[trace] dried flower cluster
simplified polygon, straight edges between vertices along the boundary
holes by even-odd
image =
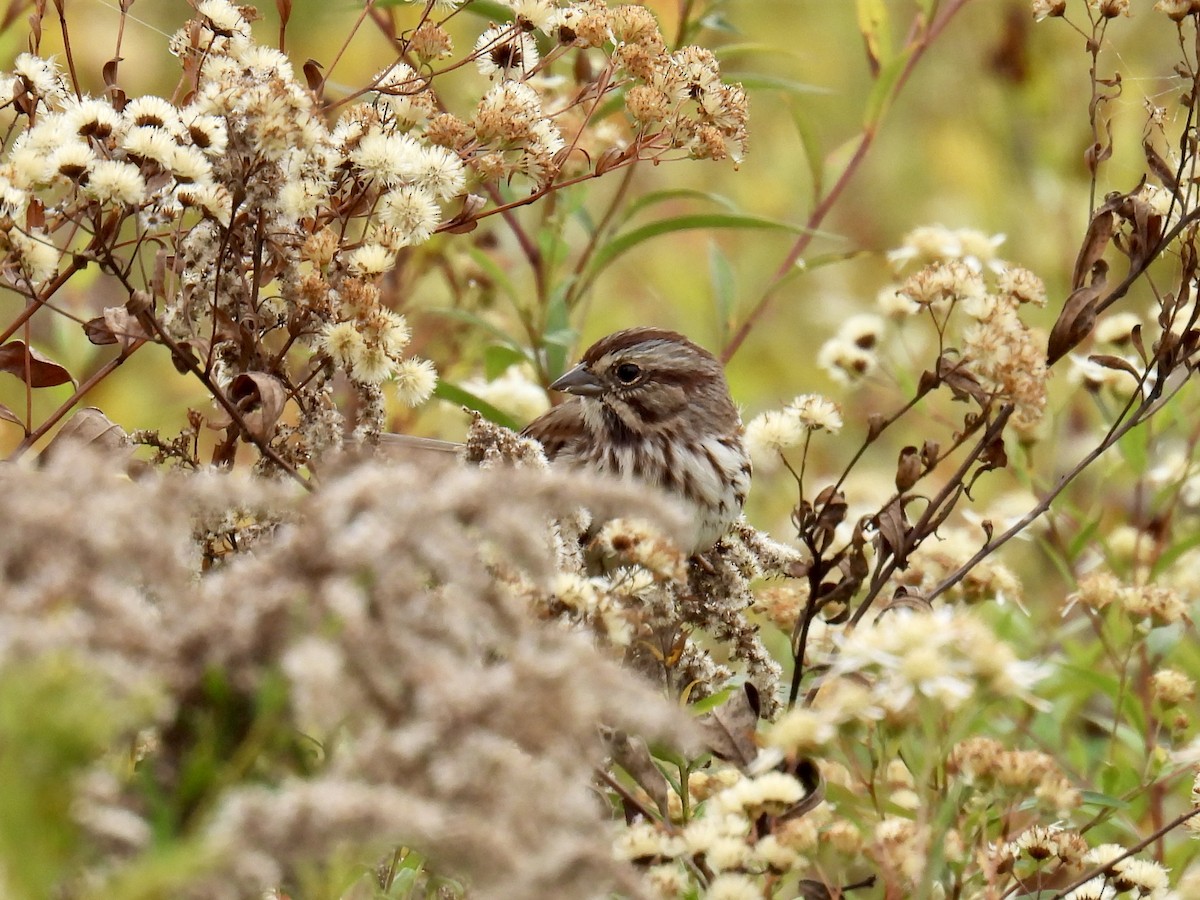
[[[456,8],[432,7],[400,44],[398,57],[350,100],[330,101],[315,66],[298,74],[286,54],[255,41],[250,11],[224,0],[201,0],[192,20],[169,40],[188,87],[181,104],[159,97],[88,97],[50,60],[26,52],[0,80],[0,110],[8,110],[10,138],[0,165],[1,246],[3,283],[30,301],[25,318],[45,307],[79,270],[94,265],[117,283],[128,302],[102,311],[85,328],[93,343],[119,345],[114,367],[148,342],[164,345],[177,368],[200,379],[215,405],[192,416],[224,434],[213,460],[231,461],[239,442],[252,444],[269,465],[295,475],[351,434],[356,442],[373,439],[384,427],[389,397],[407,408],[429,398],[438,379],[431,361],[413,356],[397,273],[414,283],[424,265],[409,252],[439,232],[467,233],[485,219],[569,185],[648,159],[742,157],[746,140],[746,100],[740,86],[724,84],[712,53],[695,47],[669,50],[650,11],[630,5],[509,2],[512,21],[490,25],[457,63],[448,23]],[[451,111],[438,76],[473,62],[482,77],[475,109]],[[7,348],[34,365],[8,365],[31,389],[70,381],[68,371],[17,342]],[[588,60],[572,80],[552,74],[558,60]],[[14,414],[3,419],[23,426],[32,441],[54,424],[22,421]],[[600,109],[612,97],[623,117]],[[544,58],[537,51],[538,38],[552,43]]]
[[[648,508],[625,490],[518,472],[443,471],[433,483],[421,469],[359,465],[329,478],[316,496],[233,476],[150,477],[133,483],[113,473],[111,461],[64,453],[43,472],[8,469],[0,474],[0,505],[12,531],[2,550],[7,589],[0,615],[0,672],[54,657],[73,662],[111,694],[138,702],[110,749],[93,748],[61,777],[82,780],[81,823],[96,847],[110,848],[103,871],[75,867],[57,874],[64,891],[80,878],[118,879],[150,858],[155,797],[190,796],[177,827],[198,835],[198,865],[183,868],[172,896],[243,897],[281,886],[303,891],[304,880],[350,845],[369,862],[405,845],[428,855],[443,872],[471,876],[474,896],[591,896],[600,885],[634,885],[611,860],[602,809],[588,789],[590,771],[603,758],[597,724],[655,740],[679,734],[682,718],[637,679],[596,655],[577,635],[536,623],[504,584],[491,576],[483,556],[499,559],[534,583],[550,584],[551,559],[541,523],[582,503],[602,515]],[[201,574],[196,534],[224,533],[230,519],[276,523],[273,537]],[[210,775],[200,777],[196,768],[215,727],[226,750]],[[255,754],[256,779],[228,782],[240,754]],[[114,766],[123,739],[139,748],[133,768]],[[518,494],[509,503],[493,503],[500,479]],[[282,746],[258,746],[267,727],[286,737]],[[534,845],[539,865],[527,864]]]

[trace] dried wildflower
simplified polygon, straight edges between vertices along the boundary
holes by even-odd
[[[747,875],[727,872],[719,875],[711,881],[705,894],[706,900],[761,900],[762,892],[757,883]]]
[[[802,754],[824,747],[836,736],[837,719],[823,710],[819,710],[797,707],[789,711],[774,724],[766,736],[768,746],[778,747],[792,753]]]
[[[1168,625],[1179,621],[1187,616],[1187,606],[1172,588],[1153,585],[1130,586],[1122,591],[1120,601],[1127,614],[1135,618],[1150,618],[1155,625]]]
[[[1063,900],[1113,900],[1116,896],[1116,890],[1108,886],[1106,877],[1098,876],[1089,880],[1066,894]]]
[[[995,251],[1005,239],[1004,235],[989,236],[971,229],[960,229],[954,230],[935,225],[916,228],[905,236],[901,247],[888,252],[887,259],[898,271],[912,260],[924,264],[960,261],[973,273],[980,273],[985,267],[1002,272],[1004,264],[997,259]]]
[[[491,78],[498,76],[505,80],[523,80],[535,71],[540,59],[536,43],[530,35],[509,25],[495,24],[488,28],[477,40],[474,49],[477,68],[482,75]]]
[[[879,363],[875,354],[841,338],[836,337],[824,342],[817,355],[817,364],[829,374],[834,380],[846,385],[853,385],[874,372]]]
[[[1089,5],[1098,12],[1101,17],[1110,19],[1121,15],[1130,16],[1129,0],[1088,0]]]
[[[755,417],[746,426],[745,443],[755,461],[769,464],[777,459],[778,453],[802,445],[812,432],[823,430],[837,432],[842,426],[841,411],[838,405],[819,395],[809,394],[798,396],[782,410],[770,411]]]
[[[81,138],[103,141],[115,133],[119,133],[125,129],[125,120],[107,102],[89,98],[85,98],[75,102],[68,102],[64,108],[63,119],[66,129]]]
[[[473,892],[485,897],[559,896],[633,890],[633,875],[612,861],[608,837],[589,790],[591,769],[603,757],[597,723],[664,737],[681,724],[673,707],[569,633],[537,624],[496,579],[477,551],[483,541],[540,583],[553,569],[540,529],[529,524],[585,503],[610,515],[618,509],[653,515],[653,509],[628,491],[540,473],[453,468],[437,473],[395,464],[327,472],[321,493],[303,498],[281,484],[226,475],[134,481],[113,477],[110,462],[66,454],[42,470],[0,472],[3,517],[16,531],[0,550],[9,576],[0,615],[4,636],[0,662],[70,655],[116,694],[151,697],[135,730],[157,724],[164,733],[196,713],[214,672],[222,672],[226,691],[250,704],[267,682],[287,691],[288,728],[339,728],[338,749],[301,778],[285,765],[244,784],[213,783],[205,825],[193,836],[205,851],[186,877],[195,897],[255,896],[350,848],[369,859],[381,840],[418,847],[448,869],[471,877]],[[150,829],[134,802],[122,818],[108,813],[133,797],[133,785],[89,780],[80,823],[89,842],[120,831],[127,838],[110,871],[118,878]],[[251,541],[255,526],[286,520],[289,527],[202,575],[195,534],[233,533]],[[174,738],[160,743],[141,777],[160,778],[171,792],[184,748]],[[552,719],[525,715],[517,708],[532,700],[557,711]],[[543,865],[520,866],[521,846],[539,845]],[[489,501],[500,489],[519,491],[511,504]],[[65,595],[73,597],[68,623],[59,613]],[[81,516],[54,515],[66,503]],[[102,758],[95,771],[113,771]],[[445,615],[449,600],[460,614]]]
[[[1031,9],[1035,21],[1041,21],[1049,17],[1060,17],[1064,15],[1066,6],[1066,0],[1032,0]]]
[[[437,371],[430,361],[413,357],[403,361],[397,365],[393,374],[396,396],[399,401],[409,406],[417,406],[424,402],[432,395],[437,383]]]
[[[69,95],[60,70],[54,62],[27,52],[19,54],[13,66],[14,71],[24,82],[30,93],[37,95],[39,100],[60,103]]]
[[[418,26],[409,39],[408,47],[419,59],[426,62],[450,55],[453,50],[453,43],[449,32],[440,24],[431,20],[425,20]]]
[[[1174,21],[1179,22],[1190,15],[1200,13],[1200,2],[1196,0],[1157,0],[1153,8],[1157,11],[1163,12]]]
[[[351,271],[364,275],[377,275],[390,270],[395,264],[395,256],[390,250],[378,244],[371,243],[362,246],[351,253],[347,265]]]
[[[125,163],[113,160],[95,160],[90,167],[84,191],[101,203],[118,203],[130,205],[137,205],[144,201],[146,194],[146,184],[141,174],[136,168]]]
[[[1047,302],[1045,286],[1042,280],[1027,269],[1017,266],[1006,266],[1000,271],[997,281],[997,289],[1001,295],[1008,297],[1020,304],[1030,304],[1043,308]]]
[[[426,190],[413,186],[406,186],[386,194],[382,199],[379,214],[379,222],[394,229],[403,246],[424,243],[441,222],[441,211],[434,197]]]
[[[867,352],[875,350],[881,339],[884,328],[884,321],[878,316],[871,314],[859,314],[850,317],[843,322],[837,331],[837,338]]]
[[[1113,865],[1115,875],[1111,881],[1119,892],[1135,890],[1139,892],[1139,896],[1152,896],[1163,893],[1169,886],[1168,870],[1154,861],[1129,858]]]
[[[1159,670],[1152,675],[1151,684],[1154,698],[1165,707],[1178,706],[1195,698],[1195,682],[1185,674],[1177,670],[1168,668]]]

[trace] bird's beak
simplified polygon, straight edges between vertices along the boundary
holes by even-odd
[[[584,363],[580,363],[550,385],[550,390],[588,397],[597,396],[603,392],[604,386],[588,368]]]

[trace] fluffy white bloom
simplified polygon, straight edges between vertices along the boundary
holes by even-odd
[[[437,383],[437,372],[432,363],[427,360],[416,358],[411,358],[400,363],[394,374],[397,398],[408,406],[417,406],[424,402],[432,395]]]
[[[511,24],[494,24],[480,36],[475,45],[476,63],[479,72],[490,79],[498,75],[505,80],[521,80],[536,69],[540,58],[534,38]]]
[[[390,192],[383,197],[379,209],[379,219],[382,224],[396,229],[404,245],[420,244],[428,239],[441,221],[441,212],[434,198],[429,192],[417,187],[406,186]]]
[[[140,160],[151,160],[165,168],[169,167],[177,148],[175,140],[171,134],[163,128],[147,126],[131,128],[122,141],[122,148],[133,158]]]
[[[147,95],[132,99],[123,110],[123,115],[130,125],[137,127],[153,127],[162,128],[173,134],[178,133],[181,126],[179,113],[175,106],[161,97]]]
[[[457,154],[440,146],[429,146],[421,149],[420,157],[413,179],[416,184],[444,200],[455,197],[463,191],[466,181],[465,167]]]
[[[33,92],[44,98],[62,100],[67,96],[66,87],[56,64],[52,61],[27,52],[19,55],[14,64],[14,71],[25,80]]]
[[[409,135],[372,132],[363,137],[351,155],[351,159],[362,171],[365,177],[376,180],[383,184],[394,185],[404,181],[410,183],[420,175],[424,158],[422,146]]]
[[[85,193],[102,203],[114,202],[135,205],[142,202],[146,195],[146,184],[137,168],[123,162],[112,160],[100,160],[93,163],[88,174],[88,181],[84,187]]]
[[[62,255],[60,250],[50,241],[49,236],[38,232],[27,234],[14,230],[8,236],[19,258],[22,270],[30,281],[36,283],[44,281],[56,274],[59,261]]]
[[[381,244],[369,243],[362,246],[351,253],[348,262],[348,267],[353,271],[365,275],[378,275],[391,269],[395,263],[395,255]]]
[[[927,263],[937,261],[960,260],[973,272],[980,272],[986,267],[998,272],[1003,271],[1005,265],[996,257],[996,250],[1005,241],[1005,235],[988,235],[973,229],[949,229],[939,225],[918,227],[906,235],[900,248],[887,252],[887,259],[897,269],[903,268],[907,263],[914,260]]]

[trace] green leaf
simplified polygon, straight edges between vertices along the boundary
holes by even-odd
[[[675,189],[655,191],[644,195],[629,203],[626,207],[621,221],[630,221],[639,213],[656,205],[680,199],[694,199],[710,202],[732,213],[737,211],[737,204],[732,200],[722,195],[690,188]]]
[[[790,104],[791,114],[808,166],[814,199],[823,194],[825,161],[820,138],[812,120],[797,104]]]
[[[528,361],[528,354],[507,345],[491,345],[484,350],[484,369],[485,377],[490,380],[500,377],[509,367]]]
[[[891,52],[891,35],[888,11],[884,0],[856,0],[856,11],[857,23],[864,40],[872,71],[880,71]]]
[[[727,687],[709,696],[689,704],[687,708],[690,712],[697,716],[709,712],[723,705],[730,697],[736,688],[731,687]]]
[[[493,423],[516,431],[520,431],[520,426],[511,416],[484,400],[456,385],[445,381],[439,381],[433,395],[441,399],[477,412]]]
[[[1100,808],[1108,808],[1121,810],[1130,808],[1130,804],[1123,800],[1097,791],[1081,790],[1079,792],[1083,805]]]
[[[592,274],[598,273],[618,257],[638,245],[654,237],[673,232],[709,228],[782,230],[797,233],[802,230],[798,226],[761,217],[747,215],[711,213],[686,215],[666,219],[644,225],[616,237],[599,250],[592,262]]]
[[[473,0],[463,7],[463,11],[492,21],[503,22],[511,21],[513,17],[513,12],[511,8],[496,0]]]
[[[906,50],[895,57],[882,69],[873,86],[866,105],[863,119],[864,127],[871,129],[877,128],[894,98],[895,86],[907,66],[911,50]]]
[[[711,242],[708,249],[709,278],[718,319],[720,344],[724,344],[732,326],[736,291],[735,278],[729,259],[715,242]]]
[[[760,72],[731,72],[724,75],[722,80],[728,83],[740,83],[746,90],[780,90],[793,95],[826,94],[832,93],[830,90],[821,86]]]

